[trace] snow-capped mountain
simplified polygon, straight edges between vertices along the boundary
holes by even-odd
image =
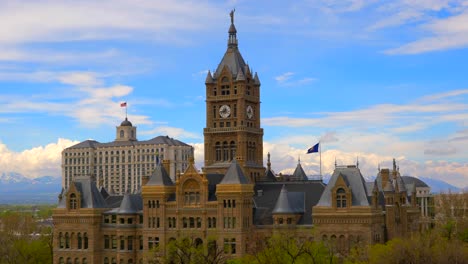
[[[19,203],[57,203],[57,196],[61,189],[61,177],[45,176],[33,179],[26,177],[20,173],[12,172],[0,172],[0,203],[12,203],[10,204]]]

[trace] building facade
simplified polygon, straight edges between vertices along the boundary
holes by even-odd
[[[206,87],[206,126],[204,130],[205,157],[203,170],[207,173],[225,173],[232,160],[236,159],[248,177],[254,182],[264,176],[265,169],[263,165],[263,130],[260,125],[260,81],[257,73],[252,72],[249,65],[245,63],[238,47],[237,32],[234,22],[234,13],[231,12],[231,24],[229,28],[227,49],[222,59],[214,73],[208,72],[205,83]]]
[[[313,211],[313,222],[321,239],[325,241],[330,241],[336,245],[337,250],[343,253],[347,253],[353,245],[360,243],[369,244],[382,243],[396,237],[403,237],[419,230],[419,222],[420,212],[416,198],[416,190],[413,185],[404,182],[394,164],[394,170],[384,169],[380,170],[376,180],[372,182],[366,182],[357,165],[350,165],[336,167],[326,187]]]
[[[170,163],[168,170],[171,177],[174,179],[177,171],[183,171],[187,168],[189,157],[193,156],[193,148],[189,145],[167,136],[159,136],[149,140],[137,141],[137,130],[127,118],[116,129],[116,138],[113,142],[103,143],[92,140],[87,140],[65,149],[62,153],[62,188],[69,188],[75,176],[90,175],[94,177],[97,185],[104,187],[111,192],[118,194],[122,194],[128,191],[134,192],[138,190],[141,186],[143,176],[148,176],[155,169],[156,163],[167,159]]]
[[[260,81],[245,63],[239,52],[233,13],[231,13],[231,23],[228,33],[228,49],[215,73],[208,73],[206,84],[207,95],[206,106],[207,125],[204,130],[205,142],[205,165],[201,173],[195,166],[193,158],[189,158],[188,166],[171,178],[171,164],[166,155],[163,161],[145,169],[152,170],[151,175],[141,177],[141,187],[135,192],[109,192],[108,185],[94,184],[99,178],[80,176],[68,179],[69,183],[60,195],[58,208],[54,210],[54,263],[102,263],[106,264],[129,263],[147,263],[149,253],[155,247],[164,254],[167,244],[172,240],[188,236],[209,251],[210,247],[221,248],[228,258],[241,256],[254,250],[275,233],[285,231],[305,241],[312,239],[339,242],[341,252],[347,252],[354,243],[378,243],[397,236],[404,236],[414,231],[418,221],[419,211],[413,200],[414,194],[408,191],[397,171],[382,170],[376,181],[366,183],[357,166],[336,167],[328,186],[321,180],[309,180],[299,161],[293,176],[279,177],[273,173],[269,154],[266,170],[263,166],[263,131],[260,125]],[[130,127],[122,133],[124,137],[132,131]],[[121,142],[134,142],[129,139]]]

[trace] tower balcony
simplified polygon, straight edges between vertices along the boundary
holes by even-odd
[[[232,127],[214,128],[204,128],[204,134],[209,133],[225,133],[242,132],[246,132],[256,134],[263,135],[263,128],[257,129],[259,128],[252,128],[244,126],[240,126],[236,127]]]

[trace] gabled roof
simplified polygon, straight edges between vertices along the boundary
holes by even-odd
[[[370,206],[370,200],[367,194],[368,192],[366,183],[358,167],[351,165],[353,166],[344,166],[336,167],[331,177],[327,186],[321,196],[320,200],[317,205],[320,206],[332,206],[332,189],[334,188],[338,178],[342,177],[346,184],[348,188],[351,188],[352,196],[352,206]]]
[[[390,178],[385,185],[385,186],[383,190],[385,192],[394,192],[394,190],[395,192],[394,187],[391,181],[390,182]]]
[[[301,214],[305,212],[304,207],[305,202],[304,200],[305,196],[303,192],[288,192],[286,185],[283,184],[280,194],[277,200],[274,208],[272,211],[273,214],[296,214],[301,213]]]
[[[83,176],[79,176],[70,184],[73,184],[78,192],[81,194],[81,208],[108,208],[108,206],[100,191],[97,188],[95,182],[92,181],[90,177]]]
[[[234,158],[226,173],[223,178],[219,184],[249,184],[249,181],[245,176],[240,166]]]
[[[173,186],[174,184],[171,179],[164,167],[159,164],[158,164],[155,169],[146,185],[150,185],[167,186]]]

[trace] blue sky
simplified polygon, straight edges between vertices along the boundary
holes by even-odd
[[[338,164],[354,164],[358,156],[364,176],[374,176],[378,166],[389,167],[393,158],[397,158],[402,174],[437,178],[462,187],[468,185],[468,1],[421,0],[367,1],[353,0],[289,1],[87,1],[78,2],[60,1],[0,1],[0,105],[0,172],[15,171],[30,177],[60,174],[60,152],[63,148],[89,138],[104,142],[114,140],[115,127],[125,117],[119,102],[127,101],[129,118],[138,128],[139,140],[161,135],[168,135],[194,145],[198,167],[202,167],[203,147],[203,128],[205,124],[205,73],[216,68],[226,50],[230,10],[235,8],[235,22],[240,51],[251,67],[260,76],[262,105],[261,112],[265,153],[271,152],[273,170],[291,173],[299,160],[309,175],[318,174],[319,155],[304,155],[306,149],[321,139],[323,173],[331,173],[336,159]]]

